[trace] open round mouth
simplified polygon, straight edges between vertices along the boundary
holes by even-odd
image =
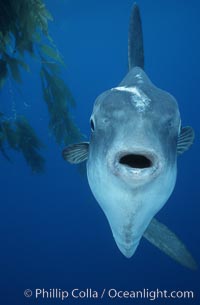
[[[140,169],[149,168],[153,166],[153,164],[151,160],[146,156],[138,154],[128,154],[123,156],[119,159],[119,163],[127,166],[132,168],[136,168]]]
[[[158,155],[155,150],[151,149],[145,149],[142,147],[136,147],[128,149],[120,150],[109,155],[108,156],[108,166],[112,173],[117,177],[132,185],[134,180],[134,186],[143,184],[158,176],[162,169],[164,165],[162,156]]]

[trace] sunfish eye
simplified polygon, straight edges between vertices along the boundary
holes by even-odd
[[[91,119],[90,122],[91,129],[93,132],[95,128],[93,119]]]
[[[169,128],[173,127],[173,122],[170,118],[170,121],[169,119],[167,123]]]

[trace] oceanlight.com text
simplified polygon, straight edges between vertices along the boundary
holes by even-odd
[[[193,291],[189,290],[162,290],[158,289],[152,290],[146,288],[139,290],[121,290],[113,288],[107,289],[105,288],[96,290],[92,288],[87,288],[83,289],[75,288],[71,290],[66,289],[54,288],[49,289],[39,288],[34,289],[27,289],[24,291],[24,295],[26,298],[45,299],[56,299],[64,301],[71,299],[113,299],[147,299],[153,301],[160,299],[194,299],[195,295]]]

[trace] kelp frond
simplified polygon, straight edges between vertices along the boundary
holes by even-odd
[[[36,135],[33,129],[29,124],[27,120],[23,117],[22,117],[16,121],[16,133],[18,140],[18,146],[20,150],[23,154],[27,162],[31,168],[33,172],[37,172],[38,173],[43,171],[44,169],[44,162],[45,164],[44,158],[37,152],[42,148],[42,144]]]
[[[6,80],[8,71],[7,70],[7,64],[5,60],[0,59],[0,89],[2,88]]]
[[[4,135],[5,140],[7,141],[10,147],[11,148],[15,150],[19,150],[18,143],[18,138],[16,132],[13,127],[11,123],[10,122],[5,120],[5,121],[2,122],[1,125],[2,132]]]
[[[43,93],[44,100],[45,100],[47,105],[50,117],[49,126],[50,129],[54,135],[58,144],[64,143],[67,144],[80,140],[82,136],[79,130],[74,123],[70,116],[69,109],[68,111],[67,103],[73,106],[75,105],[75,102],[70,91],[67,87],[64,82],[59,76],[58,72],[56,72],[53,65],[47,65],[43,64],[41,70],[41,74],[40,72],[41,77]]]
[[[72,119],[70,115],[70,107],[75,107],[75,102],[71,93],[61,76],[61,67],[65,67],[63,59],[49,34],[48,28],[48,24],[53,18],[42,0],[0,0],[0,89],[2,88],[8,76],[12,77],[18,83],[22,82],[21,73],[21,68],[29,72],[29,66],[26,64],[24,55],[27,53],[37,59],[41,64],[41,78],[43,94],[49,113],[49,127],[58,144],[65,143],[65,144],[78,141],[82,136]],[[23,152],[25,158],[29,164],[34,170],[39,171],[42,169],[44,160],[38,155],[38,151],[41,147],[37,140],[33,130],[28,127],[28,122],[20,119],[9,126],[8,122],[3,124],[5,139],[12,149],[18,149]]]
[[[3,156],[9,161],[10,161],[10,160],[5,151],[4,146],[5,140],[5,136],[2,130],[1,125],[0,124],[0,150]]]
[[[45,161],[43,157],[41,156],[40,151],[43,145],[28,122],[25,117],[19,117],[16,121],[12,123],[4,118],[3,114],[1,114],[0,119],[0,150],[3,156],[9,161],[11,161],[8,155],[6,147],[8,146],[13,149],[22,153],[24,156],[28,164],[31,168],[33,172],[39,173],[44,171],[44,165]]]

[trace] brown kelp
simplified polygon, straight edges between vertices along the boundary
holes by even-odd
[[[43,0],[20,0],[16,1],[10,0],[0,0],[0,89],[2,89],[8,77],[12,78],[15,82],[20,83],[22,82],[21,74],[23,69],[28,72],[30,70],[26,60],[28,54],[41,65],[41,69],[40,76],[42,85],[43,97],[46,103],[49,115],[49,128],[58,144],[64,143],[67,144],[78,140],[82,137],[78,128],[77,128],[70,115],[70,107],[75,107],[75,102],[70,91],[61,76],[61,70],[64,66],[64,62],[51,37],[49,34],[48,25],[53,19]],[[9,147],[14,150],[21,151],[33,171],[38,172],[42,171],[44,167],[44,158],[39,154],[43,145],[30,125],[27,119],[20,117],[12,122],[6,118],[5,113],[0,113],[0,150],[4,157],[9,160],[8,154],[5,148]]]
[[[22,153],[29,166],[30,166],[33,172],[39,173],[44,170],[44,159],[39,152],[43,145],[35,133],[33,129],[25,117],[22,116],[13,122],[6,120],[0,120],[0,150],[4,157],[9,161],[11,161],[7,153],[7,149],[8,147]]]

